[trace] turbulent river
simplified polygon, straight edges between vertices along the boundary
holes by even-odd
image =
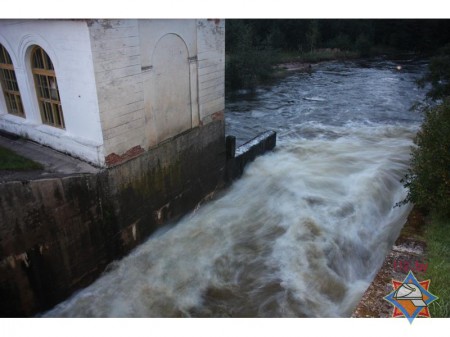
[[[425,71],[425,63],[411,60],[373,60],[345,63],[331,62],[314,66],[311,74],[293,73],[269,87],[259,88],[256,93],[228,98],[226,114],[227,133],[235,135],[239,144],[265,130],[275,130],[279,136],[275,151],[256,159],[246,170],[244,176],[230,188],[177,223],[155,234],[121,261],[113,263],[109,271],[90,286],[48,312],[44,316],[93,317],[349,317],[375,275],[403,225],[410,210],[408,206],[393,208],[394,204],[406,196],[400,181],[407,167],[412,140],[420,124],[420,114],[409,111],[410,105],[424,97],[424,91],[417,88],[414,81]]]

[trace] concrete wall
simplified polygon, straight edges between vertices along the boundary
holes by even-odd
[[[259,156],[274,149],[276,145],[276,132],[272,131],[266,131],[245,143],[237,148],[236,147],[236,138],[232,136],[226,136],[226,143],[227,158],[226,169],[226,179],[228,183],[242,176],[243,173],[246,166],[253,161]]]
[[[222,185],[225,174],[225,151],[223,121],[215,121],[205,126],[196,128],[156,147],[140,156],[95,175],[76,176],[23,182],[17,181],[0,184],[0,317],[11,316],[28,316],[49,308],[68,297],[71,293],[93,282],[110,262],[121,257],[144,240],[157,228],[170,220],[174,220],[192,210],[196,205]]]
[[[104,161],[102,129],[101,130],[88,27],[84,21],[68,20],[0,20],[0,42],[8,51],[13,62],[25,112],[26,119],[8,114],[5,103],[3,93],[0,94],[0,128],[13,133],[22,135],[66,153],[70,153],[80,158],[98,165],[103,165]],[[66,127],[64,130],[43,124],[41,118],[30,63],[30,57],[31,49],[36,45],[42,47],[50,57],[54,66],[57,78]]]

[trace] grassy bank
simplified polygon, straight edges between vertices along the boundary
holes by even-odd
[[[448,219],[441,218],[434,216],[431,220],[426,229],[427,254],[428,266],[426,275],[426,279],[431,279],[430,290],[432,293],[439,297],[439,299],[430,305],[430,312],[432,317],[450,317],[450,237],[448,234],[450,230],[450,220]]]
[[[23,157],[8,149],[0,147],[0,170],[38,170],[43,168],[41,165],[33,161]]]

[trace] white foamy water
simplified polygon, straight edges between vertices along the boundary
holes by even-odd
[[[383,259],[405,220],[409,208],[392,208],[394,204],[403,198],[405,193],[399,181],[407,165],[413,129],[387,127],[363,127],[351,135],[332,139],[324,139],[287,141],[274,152],[259,158],[248,168],[243,178],[221,197],[200,208],[196,213],[187,217],[166,233],[150,239],[94,284],[47,314],[53,316],[161,317],[174,316],[288,316],[332,317],[349,315]]]
[[[395,119],[373,117],[374,110],[361,109],[363,116],[336,123],[336,114],[351,116],[346,110],[357,109],[352,103],[341,111],[327,111],[328,117],[306,118],[312,111],[290,110],[273,102],[269,110],[287,118],[292,124],[283,123],[278,131],[283,133],[275,151],[258,158],[246,170],[244,176],[214,200],[202,206],[194,213],[187,216],[168,231],[152,237],[121,261],[115,262],[111,270],[90,286],[48,312],[44,316],[93,317],[348,317],[378,270],[397,236],[410,211],[409,207],[393,208],[394,204],[404,198],[406,193],[400,181],[407,168],[412,140],[418,126],[417,120],[402,120],[408,114],[406,105],[399,113],[389,112]],[[294,80],[289,80],[293,89],[286,94],[291,97],[299,92]],[[326,97],[323,92],[308,92],[308,97]],[[330,98],[325,101],[311,101],[315,104],[329,104]],[[277,119],[272,116],[270,124],[276,127]],[[346,79],[351,77],[345,68]],[[384,74],[382,69],[373,74]]]

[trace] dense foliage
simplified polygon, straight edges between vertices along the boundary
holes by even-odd
[[[402,203],[412,202],[419,206],[440,216],[450,216],[450,84],[450,58],[447,53],[450,49],[450,44],[443,48],[441,53],[431,60],[428,72],[421,81],[422,85],[426,82],[431,82],[431,89],[427,94],[431,101],[423,108],[424,120],[415,140],[417,146],[412,151],[411,167],[404,180],[405,185],[408,189],[408,196]]]
[[[424,108],[425,118],[420,131],[417,134],[415,142],[417,147],[412,150],[412,158],[410,170],[405,179],[405,185],[409,190],[406,202],[412,202],[423,208],[440,213],[445,212],[445,215],[450,215],[450,99],[446,99],[443,103],[437,106]]]
[[[442,99],[446,97],[450,96],[450,44],[448,44],[443,47],[435,57],[433,57],[431,62],[429,66],[429,71],[419,82],[420,85],[423,86],[427,83],[431,83],[432,87],[427,95],[431,100],[435,100]]]
[[[312,53],[318,50],[329,49],[354,52],[363,57],[390,51],[432,52],[438,47],[450,42],[450,35],[445,32],[450,31],[450,20],[397,19],[286,19],[233,19],[226,22],[226,84],[228,89],[250,88],[260,83],[270,76],[273,64],[277,62],[277,56],[282,52],[287,52],[298,55]]]
[[[227,28],[227,39],[233,41],[233,51],[226,54],[226,86],[229,88],[252,88],[269,77],[271,73],[273,64],[275,63],[274,49],[272,47],[271,36],[266,37],[265,40],[259,40],[255,34],[253,26],[242,21],[236,21],[231,25],[232,29]]]

